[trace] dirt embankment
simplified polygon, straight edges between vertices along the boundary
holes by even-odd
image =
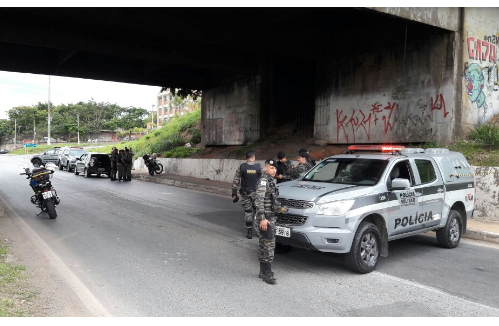
[[[277,158],[277,153],[281,151],[285,152],[288,159],[294,161],[296,161],[299,149],[306,147],[314,160],[319,160],[334,155],[345,153],[348,147],[347,145],[334,145],[320,146],[314,145],[309,141],[297,141],[299,140],[283,141],[277,140],[275,141],[267,140],[265,141],[260,141],[243,146],[211,146],[207,147],[190,158],[237,159],[245,160],[245,152],[249,150],[254,150],[258,160],[264,160],[270,158]]]

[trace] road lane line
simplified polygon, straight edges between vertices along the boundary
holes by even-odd
[[[469,304],[475,305],[482,308],[489,309],[493,311],[499,315],[499,308],[492,307],[484,304],[479,303],[466,299],[457,296],[446,292],[439,289],[421,284],[394,276],[375,271],[370,274],[373,274],[396,282],[415,287],[434,293],[441,295],[447,296]]]
[[[0,196],[3,207],[7,208],[10,214],[14,219],[14,221],[28,236],[40,249],[45,255],[53,266],[65,280],[82,302],[94,316],[99,317],[112,317],[112,316],[88,289],[57,255],[43,240]]]

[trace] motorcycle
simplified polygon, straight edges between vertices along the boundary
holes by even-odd
[[[158,174],[161,174],[163,171],[163,165],[157,161],[157,157],[155,152],[150,158],[147,154],[142,155],[144,156],[143,157],[145,164],[148,169],[149,174],[153,177],[154,173]]]
[[[30,185],[35,193],[31,198],[31,203],[37,206],[42,211],[35,216],[38,216],[44,212],[48,213],[50,219],[54,219],[58,216],[55,207],[60,204],[60,199],[50,181],[54,170],[49,170],[42,166],[36,166],[31,170],[25,167],[25,172],[19,175],[26,175],[28,180],[30,178]]]

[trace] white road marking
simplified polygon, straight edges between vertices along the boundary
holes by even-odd
[[[38,235],[1,197],[0,200],[4,206],[9,210],[10,215],[14,217],[14,221],[28,236],[40,249],[46,256],[52,265],[60,274],[64,278],[75,293],[94,316],[107,317],[113,317],[98,300],[78,278],[66,265]]]
[[[415,287],[434,293],[445,296],[470,304],[475,305],[482,308],[489,309],[493,311],[499,315],[499,308],[492,307],[479,303],[475,302],[456,296],[435,288],[417,283],[412,281],[407,280],[394,276],[375,271],[372,274],[389,279],[396,282]]]

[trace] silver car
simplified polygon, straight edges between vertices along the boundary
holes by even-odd
[[[48,150],[45,152],[41,154],[34,155],[32,159],[30,160],[33,162],[37,161],[39,166],[40,165],[50,163],[58,164],[57,163],[59,159],[60,147],[55,147],[52,149]]]

